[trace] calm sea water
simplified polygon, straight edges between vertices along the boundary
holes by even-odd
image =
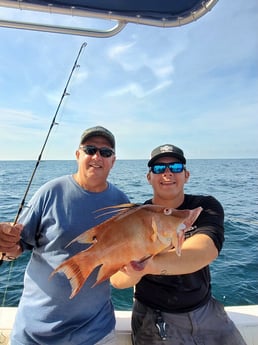
[[[241,159],[239,160],[188,160],[188,168],[191,173],[191,177],[185,189],[186,193],[199,194],[209,194],[214,196],[224,205],[225,215],[225,236],[226,240],[222,251],[219,257],[211,266],[213,295],[227,306],[232,305],[247,305],[258,304],[257,288],[258,284],[258,216],[258,160]],[[0,221],[13,221],[35,165],[34,161],[0,161]],[[145,160],[118,160],[110,176],[109,180],[128,194],[132,202],[140,203],[151,197],[152,193],[151,187],[146,183],[146,175],[147,169]],[[23,273],[30,255],[26,253],[12,264],[5,262],[0,267],[0,306],[17,306],[23,287]],[[27,201],[39,186],[51,179],[60,175],[73,173],[76,169],[76,163],[72,161],[41,161],[26,199]],[[113,301],[117,310],[130,310],[132,303],[132,289],[118,290],[112,289]]]

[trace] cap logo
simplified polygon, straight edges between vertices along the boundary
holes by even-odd
[[[161,147],[160,148],[160,152],[163,152],[161,153],[165,152],[169,152],[173,151],[173,146],[169,145],[165,145]]]

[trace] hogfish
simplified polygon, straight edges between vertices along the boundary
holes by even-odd
[[[131,263],[135,269],[143,269],[142,262],[148,258],[170,248],[175,247],[177,255],[181,255],[181,249],[184,239],[184,233],[188,231],[199,215],[202,210],[201,206],[192,210],[179,210],[157,205],[146,204],[146,205],[125,204],[111,207],[113,209],[118,208],[117,214],[104,222],[86,231],[71,241],[68,245],[74,242],[85,243],[93,243],[90,247],[80,252],[62,263],[52,272],[51,277],[58,272],[63,272],[70,281],[72,292],[69,298],[73,298],[79,291],[91,273],[96,267],[101,266],[99,270],[95,284],[93,286],[102,282],[118,271],[124,266]]]

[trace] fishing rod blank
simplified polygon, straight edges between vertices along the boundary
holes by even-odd
[[[67,93],[67,89],[75,69],[75,68],[79,67],[78,62],[78,60],[81,54],[82,50],[86,47],[87,43],[85,41],[81,46],[73,66],[69,76],[63,92],[59,103],[55,113],[52,120],[50,127],[37,160],[33,171],[31,177],[29,181],[22,200],[19,207],[18,211],[13,224],[14,225],[17,223],[18,219],[23,208],[25,203],[26,198],[28,193],[33,179],[40,162],[44,150],[53,127],[57,125],[56,118],[59,112],[59,110],[65,96],[70,95]],[[6,255],[6,253],[1,253],[0,264],[1,265]],[[11,257],[6,257],[7,260],[12,260],[15,258]]]

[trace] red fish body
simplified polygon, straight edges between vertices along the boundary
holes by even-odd
[[[130,206],[126,205],[117,205],[120,209],[116,215],[101,224],[86,231],[76,238],[71,242],[92,243],[92,246],[82,251],[65,261],[54,270],[51,276],[58,272],[63,272],[70,281],[72,289],[71,299],[76,295],[91,273],[96,267],[101,266],[99,270],[95,285],[100,283],[108,278],[124,266],[131,262],[142,262],[145,258],[156,255],[167,248],[175,247],[177,254],[181,256],[181,249],[184,239],[184,234],[192,225],[202,211],[201,207],[191,210],[178,210],[156,205],[145,205],[137,206],[129,203]]]

